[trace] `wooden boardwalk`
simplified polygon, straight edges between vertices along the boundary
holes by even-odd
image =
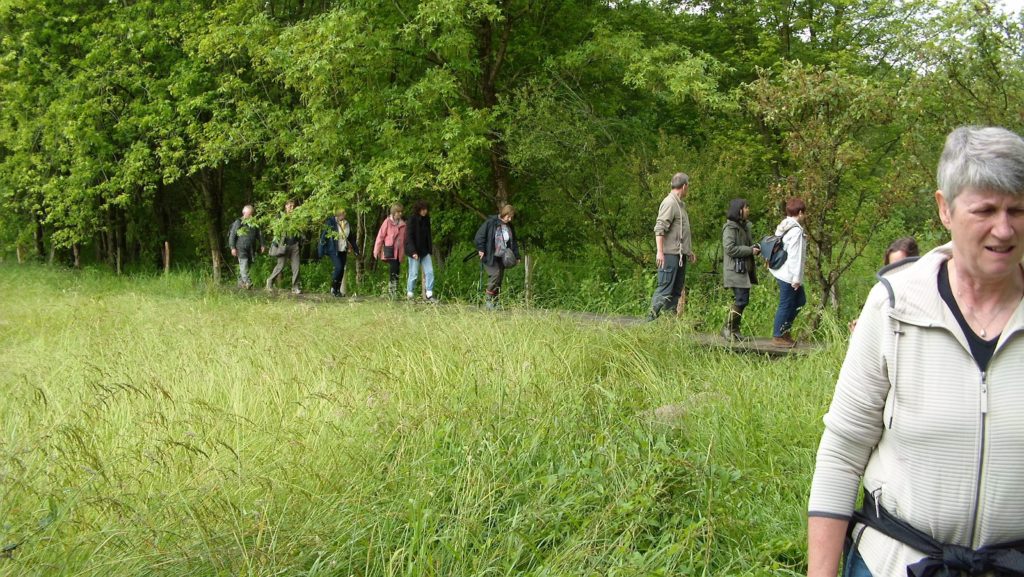
[[[727,341],[718,334],[710,334],[693,332],[691,337],[699,344],[706,347],[734,352],[779,357],[809,353],[817,349],[816,345],[800,340],[795,348],[785,348],[773,345],[770,337],[753,337],[744,341]],[[259,289],[245,290],[232,287],[230,290],[238,294],[258,298],[292,299],[316,303],[335,303],[388,302],[387,297],[375,295],[361,295],[336,298],[324,293],[303,293],[295,296],[287,290],[276,290],[269,292]],[[511,309],[506,312],[534,314],[544,314],[560,316],[588,323],[599,324],[610,324],[624,327],[644,325],[648,322],[642,317],[574,311],[543,309]],[[427,303],[421,300],[407,302],[404,298],[396,299],[396,304],[407,306],[438,307],[442,308],[455,306],[470,309],[483,311],[481,306],[459,302]]]

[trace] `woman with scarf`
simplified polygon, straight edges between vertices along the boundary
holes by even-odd
[[[346,211],[340,207],[334,215],[327,218],[318,244],[318,256],[330,256],[333,266],[331,295],[335,297],[344,297],[346,292],[343,281],[347,259],[347,255],[350,250],[358,256],[359,252],[356,242],[355,230],[346,219]]]

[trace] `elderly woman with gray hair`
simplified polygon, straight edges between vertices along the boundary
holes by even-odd
[[[979,575],[1024,575],[1024,417],[1024,268],[1024,139],[1002,128],[963,127],[949,134],[938,165],[937,211],[952,240],[918,259],[890,267],[869,295],[842,367],[819,447],[809,502],[809,577],[835,577],[846,540],[845,576],[876,577]],[[854,511],[858,488],[863,485],[864,507]]]

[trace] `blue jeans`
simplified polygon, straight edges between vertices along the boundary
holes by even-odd
[[[657,272],[657,286],[652,298],[650,315],[655,318],[664,308],[674,313],[682,293],[685,284],[686,264],[686,257],[682,258],[678,255],[665,254],[663,265]]]
[[[793,289],[790,283],[776,279],[779,287],[780,295],[780,301],[775,315],[773,327],[773,337],[780,337],[791,330],[792,325],[800,310],[806,304],[805,287],[801,284],[799,289]]]
[[[419,269],[422,265],[426,292],[428,297],[433,295],[434,276],[431,255],[429,254],[419,256],[419,260],[408,256],[408,270],[407,293],[414,293],[415,285],[418,277]]]
[[[852,548],[847,553],[842,575],[844,577],[873,577],[856,548]]]

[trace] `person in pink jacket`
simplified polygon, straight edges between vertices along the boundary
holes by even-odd
[[[375,240],[373,254],[374,258],[387,262],[389,269],[389,297],[395,298],[397,294],[398,281],[400,274],[400,266],[404,256],[404,248],[406,233],[406,222],[402,219],[403,207],[399,202],[391,205],[390,214],[381,225]]]

